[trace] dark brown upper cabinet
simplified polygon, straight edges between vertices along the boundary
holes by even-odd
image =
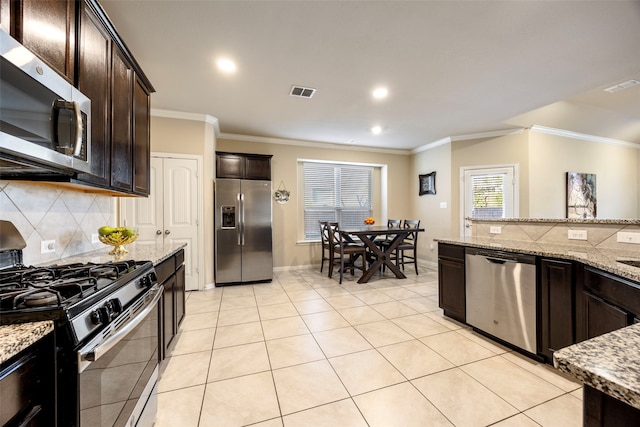
[[[216,152],[216,178],[246,179],[261,180],[271,180],[271,161],[272,155],[234,153]]]
[[[102,192],[148,196],[150,188],[150,96],[154,89],[97,0],[0,0],[0,28],[8,32],[91,99],[91,171],[67,179],[69,183]],[[47,31],[41,31],[42,23],[46,24]],[[51,37],[53,32],[65,37]]]
[[[92,116],[91,131],[91,173],[78,175],[79,180],[105,187],[110,187],[111,166],[110,115],[111,95],[111,38],[104,24],[87,3],[83,3],[80,18],[80,30],[79,51],[80,59],[78,69],[78,89],[84,94],[91,99],[91,112]]]
[[[66,78],[70,83],[74,83],[76,47],[76,12],[78,3],[73,0],[22,0],[10,2],[10,12],[11,16],[10,31],[11,35],[28,49],[39,57],[62,76]]]

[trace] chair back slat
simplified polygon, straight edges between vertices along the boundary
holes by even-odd
[[[420,224],[420,220],[405,220],[404,223],[404,229],[418,229]],[[413,232],[409,233],[405,239],[405,241],[412,242],[415,244],[417,241],[418,236],[418,232]]]

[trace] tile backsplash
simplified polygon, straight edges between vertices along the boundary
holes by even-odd
[[[599,248],[640,250],[640,245],[617,242],[617,232],[627,232],[640,233],[640,223],[636,220],[612,220],[592,221],[541,219],[530,219],[523,218],[514,220],[504,219],[493,221],[488,219],[478,220],[472,220],[472,236],[490,238],[496,240],[531,241],[543,244],[567,244],[567,245]],[[568,237],[570,231],[579,231],[586,234],[586,240],[575,240]],[[498,230],[499,234],[494,233]]]
[[[75,255],[106,247],[101,243],[91,243],[91,237],[101,225],[115,225],[116,198],[99,194],[92,194],[60,188],[20,182],[0,180],[0,219],[12,222],[25,239],[27,246],[23,249],[24,263],[30,265],[53,262],[61,258]],[[42,240],[55,240],[55,252],[41,254],[41,244]]]

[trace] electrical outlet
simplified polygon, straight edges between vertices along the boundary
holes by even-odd
[[[91,236],[91,243],[94,244],[101,243],[98,237],[99,236],[98,233],[92,233]]]
[[[573,240],[587,240],[587,230],[568,230],[568,239]]]
[[[55,252],[56,245],[56,241],[54,240],[44,240],[42,241],[41,242],[41,254]]]
[[[636,244],[640,244],[640,233],[636,232],[618,232],[617,235],[617,242],[626,243]]]
[[[502,232],[502,227],[500,226],[490,226],[490,233],[493,234],[501,234]]]

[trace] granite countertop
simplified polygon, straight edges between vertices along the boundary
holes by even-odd
[[[40,321],[20,324],[6,325],[0,326],[0,363],[3,363],[12,357],[36,342],[48,334],[53,331],[53,321]]]
[[[640,347],[640,324],[636,324],[584,341],[562,349],[554,353],[554,366],[560,370],[569,374],[585,384],[590,386],[634,407],[640,410],[640,364],[637,357],[637,351]]]
[[[433,240],[438,242],[464,246],[505,251],[577,261],[585,264],[636,282],[640,282],[640,268],[618,262],[618,260],[640,260],[640,250],[624,250],[609,248],[595,248],[590,246],[546,243],[538,243],[530,241],[501,240],[485,237],[473,237],[461,238],[438,238]]]
[[[118,257],[107,254],[112,248],[110,245],[100,249],[74,256],[60,259],[56,264],[83,263],[91,262],[94,263],[103,263],[111,261],[129,260],[144,261],[151,260],[154,264],[158,264],[186,246],[186,243],[174,243],[160,244],[135,242],[126,246],[128,253]],[[49,262],[46,264],[50,265],[53,263]]]

